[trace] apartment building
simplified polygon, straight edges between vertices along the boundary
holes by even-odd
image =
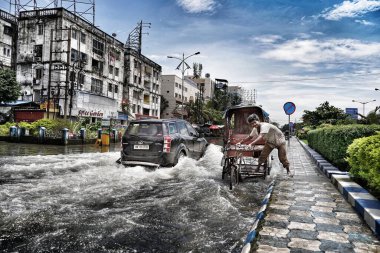
[[[168,106],[161,115],[162,118],[166,118],[181,117],[182,115],[186,116],[182,109],[184,105],[190,102],[195,102],[195,101],[199,95],[199,89],[197,85],[191,78],[185,77],[183,81],[183,88],[182,85],[182,79],[175,75],[162,75],[162,95],[168,102]]]
[[[210,74],[207,73],[204,78],[196,78],[190,77],[197,85],[199,89],[203,89],[202,93],[203,99],[204,101],[208,101],[212,99],[214,94],[215,88],[215,82],[210,78]]]
[[[15,70],[16,62],[16,57],[17,51],[16,52],[17,29],[17,21],[16,17],[0,9],[0,67],[7,68]]]
[[[151,60],[135,50],[131,48],[126,48],[124,53],[125,61],[124,67],[125,77],[125,83],[123,91],[124,103],[131,116],[136,119],[143,118],[160,118],[161,88],[161,66]]]
[[[109,118],[121,120],[127,120],[123,105],[124,57],[124,44],[73,13],[63,8],[53,8],[27,11],[23,11],[19,13],[17,67],[17,79],[21,84],[24,95],[24,100],[33,101],[41,104],[41,108],[47,110],[46,117],[51,118],[60,116],[66,118],[90,117],[93,122],[103,118]]]

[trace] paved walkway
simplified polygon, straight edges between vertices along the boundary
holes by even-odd
[[[321,174],[317,167],[296,139],[292,138],[289,155],[288,154],[294,176],[292,178],[285,175],[279,176],[276,181],[271,200],[261,230],[260,228],[255,252],[342,252],[346,253],[353,252],[380,252],[380,243],[366,224],[325,175]]]

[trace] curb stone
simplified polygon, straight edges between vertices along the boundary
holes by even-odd
[[[272,193],[274,188],[275,180],[273,180],[270,184],[268,188],[267,193],[262,202],[261,203],[261,207],[257,214],[254,222],[244,242],[244,246],[242,249],[241,253],[249,253],[251,249],[251,243],[254,241],[258,234],[257,230],[258,226],[260,223],[264,218],[266,209],[267,209],[269,202]]]
[[[308,154],[316,163],[321,172],[327,176],[331,181],[334,186],[336,186],[339,191],[349,203],[364,220],[378,238],[380,238],[380,201],[372,195],[366,190],[358,184],[351,179],[348,172],[341,171],[323,158],[322,156],[312,149],[305,143],[298,139],[299,142]]]

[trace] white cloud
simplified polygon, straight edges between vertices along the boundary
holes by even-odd
[[[375,23],[364,20],[355,20],[355,22],[368,26],[374,26],[375,24]]]
[[[264,35],[262,36],[254,37],[250,40],[264,44],[272,44],[280,40],[281,40],[282,37],[278,35]]]
[[[178,5],[182,7],[186,12],[192,13],[211,12],[214,10],[217,5],[215,0],[177,0]]]
[[[350,18],[362,15],[368,12],[376,11],[380,9],[380,1],[376,0],[355,0],[351,1],[344,1],[343,3],[335,5],[332,9],[327,9],[320,15],[324,18],[328,20],[339,20],[345,17],[350,17]]]
[[[261,58],[305,64],[314,64],[323,63],[328,64],[336,62],[345,62],[355,60],[361,60],[375,57],[380,54],[380,43],[366,43],[358,40],[348,39],[315,40],[296,40],[287,41],[279,45],[275,45],[272,50],[269,50],[261,54]]]

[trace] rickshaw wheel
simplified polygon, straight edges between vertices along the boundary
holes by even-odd
[[[224,158],[224,163],[222,171],[222,180],[226,179],[225,178],[225,174],[227,174],[229,170],[229,161],[227,157],[225,160]]]
[[[238,183],[238,169],[236,165],[231,165],[230,168],[231,166],[230,175],[230,190],[232,190],[234,185]]]
[[[241,170],[244,164],[244,161],[242,157],[240,157],[239,160],[237,171],[238,176],[237,177],[237,181],[238,183],[243,181],[243,179],[241,175],[241,171],[243,170]]]

